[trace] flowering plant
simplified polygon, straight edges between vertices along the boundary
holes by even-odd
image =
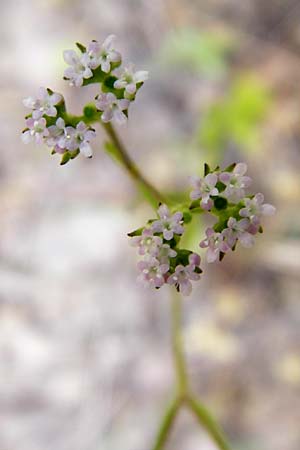
[[[114,47],[115,36],[111,35],[101,44],[94,40],[85,46],[77,42],[78,52],[71,50],[65,50],[63,57],[68,66],[64,73],[64,78],[72,86],[77,88],[93,83],[100,84],[100,91],[93,101],[84,106],[82,115],[76,116],[68,112],[63,95],[41,87],[37,96],[25,98],[22,104],[31,111],[26,117],[26,127],[22,134],[22,141],[27,144],[32,141],[48,146],[53,154],[61,155],[61,166],[82,154],[90,159],[93,154],[91,143],[96,138],[96,131],[92,124],[101,123],[110,141],[105,146],[106,151],[119,161],[134,181],[143,188],[147,198],[157,211],[157,217],[151,219],[142,227],[128,234],[132,246],[136,247],[141,258],[138,264],[139,279],[144,285],[159,289],[168,284],[173,290],[172,315],[172,332],[177,383],[176,394],[164,417],[154,445],[153,450],[162,449],[167,441],[171,427],[179,410],[185,405],[196,416],[219,448],[223,450],[230,450],[230,446],[219,427],[211,415],[202,404],[198,402],[189,388],[180,332],[181,310],[181,297],[190,295],[194,282],[199,281],[202,275],[200,255],[189,249],[182,248],[181,239],[195,215],[202,213],[210,214],[215,220],[214,225],[207,228],[199,243],[199,248],[206,249],[206,258],[208,263],[220,261],[231,251],[235,250],[238,243],[247,248],[253,246],[256,235],[263,232],[262,223],[263,216],[269,216],[275,213],[275,208],[264,201],[264,196],[260,192],[254,195],[247,192],[253,180],[246,175],[247,167],[245,163],[233,163],[222,171],[219,166],[212,169],[205,163],[203,176],[194,175],[190,177],[191,192],[189,200],[185,204],[175,205],[168,200],[140,173],[117,134],[112,124],[123,125],[127,122],[130,106],[134,101],[139,90],[148,77],[148,71],[136,71],[131,64],[122,69],[122,56]]]

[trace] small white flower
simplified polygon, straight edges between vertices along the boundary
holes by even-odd
[[[91,139],[93,139],[96,135],[95,131],[92,130],[82,121],[77,124],[76,128],[69,126],[66,127],[64,131],[64,137],[61,142],[66,149],[72,152],[73,151],[78,150],[82,153],[87,157],[91,157],[93,153],[91,147],[89,143]]]
[[[213,196],[217,196],[219,192],[217,188],[216,189],[216,184],[218,180],[218,176],[214,173],[210,173],[203,178],[196,176],[190,177],[191,187],[192,185],[193,189],[190,195],[191,200],[196,200],[201,199],[200,205],[204,209],[209,210],[213,207],[213,202],[210,197]]]
[[[153,257],[149,256],[149,257],[142,261],[138,262],[138,268],[141,273],[138,278],[138,281],[142,282],[145,286],[149,286],[153,287],[158,288],[162,287],[165,283],[165,275],[169,269],[169,264],[162,263]]]
[[[158,214],[160,218],[152,223],[151,227],[154,232],[163,233],[164,239],[169,241],[173,238],[174,234],[182,235],[184,231],[183,222],[183,215],[181,212],[177,212],[172,215],[167,205],[163,204],[158,208]]]
[[[70,81],[70,86],[74,86],[79,87],[83,85],[83,79],[88,79],[92,77],[93,73],[91,69],[88,65],[86,60],[81,56],[79,57],[77,53],[73,50],[65,50],[63,54],[64,59],[66,63],[70,65],[64,72],[64,77]]]
[[[111,64],[120,62],[122,58],[119,52],[115,51],[113,43],[116,37],[113,35],[109,35],[101,45],[96,41],[92,41],[89,45],[86,53],[84,53],[82,58],[83,62],[87,64],[88,67],[95,69],[100,66],[103,72],[108,73],[111,71]]]
[[[130,101],[126,99],[117,99],[113,93],[101,93],[96,100],[96,105],[98,110],[103,111],[101,118],[104,123],[107,123],[111,121],[114,121],[120,125],[126,124],[127,117],[123,111],[127,110],[130,104]]]
[[[168,284],[176,286],[184,296],[190,295],[192,291],[192,285],[191,281],[198,281],[200,278],[200,274],[195,271],[196,267],[199,268],[200,262],[200,256],[194,253],[189,256],[189,264],[186,266],[181,265],[177,265],[173,274],[168,277],[167,282]]]
[[[233,203],[238,203],[245,195],[245,188],[249,187],[252,183],[252,179],[248,176],[244,176],[247,171],[247,165],[244,163],[238,163],[233,170],[233,172],[223,172],[219,175],[219,179],[222,183],[226,185],[226,189],[222,192],[222,196],[223,196]]]
[[[58,118],[55,125],[53,125],[48,128],[49,132],[49,136],[46,141],[46,142],[49,147],[54,147],[55,152],[61,154],[62,154],[66,151],[65,144],[65,123],[63,119],[62,118]]]
[[[144,255],[148,254],[154,257],[155,257],[159,254],[160,250],[161,247],[163,243],[162,239],[158,236],[153,235],[153,233],[151,229],[144,229],[141,235],[130,238],[130,244],[135,247],[139,247],[138,252],[140,255]]]
[[[206,256],[207,258],[207,262],[210,263],[214,262],[219,258],[220,252],[225,253],[231,248],[226,241],[225,243],[225,235],[222,233],[216,232],[211,228],[207,228],[206,233],[206,239],[200,242],[199,246],[202,248],[208,248]]]
[[[40,87],[37,97],[28,97],[23,100],[24,106],[32,110],[33,110],[32,115],[33,119],[40,119],[44,114],[54,118],[57,114],[57,110],[55,107],[62,99],[62,95],[55,93],[49,94],[46,88]]]
[[[42,144],[44,140],[44,138],[48,136],[49,132],[47,128],[46,127],[47,124],[45,118],[34,119],[29,117],[26,121],[26,125],[30,129],[25,131],[22,134],[22,139],[25,144],[27,144],[31,142],[31,141],[35,141],[38,144]]]
[[[136,92],[137,87],[136,85],[145,81],[148,79],[148,71],[134,71],[134,65],[129,65],[122,73],[119,77],[114,84],[114,88],[119,89],[125,89],[125,98],[131,98]]]
[[[244,200],[245,207],[239,211],[239,215],[246,218],[250,218],[251,224],[254,224],[258,229],[260,222],[260,218],[265,215],[270,216],[275,214],[276,210],[274,206],[270,204],[264,204],[264,196],[262,193],[258,193],[251,199],[246,197]]]
[[[250,220],[246,218],[238,221],[234,218],[230,217],[227,223],[227,228],[223,230],[223,234],[228,245],[232,248],[238,240],[240,241],[242,246],[248,248],[252,247],[254,244],[254,236],[248,232],[250,225]]]

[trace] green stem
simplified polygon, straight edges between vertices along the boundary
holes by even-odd
[[[191,395],[189,395],[186,400],[186,405],[196,417],[201,425],[204,427],[212,439],[216,444],[220,450],[231,450],[231,448],[227,441],[223,432],[215,420],[207,409],[198,401]]]
[[[124,145],[118,136],[112,125],[109,123],[105,124],[101,121],[101,125],[102,125],[115,148],[117,152],[117,156],[119,161],[127,171],[132,179],[136,182],[138,186],[144,193],[148,198],[154,207],[156,208],[159,203],[167,203],[163,196],[144,176],[139,170],[134,163],[128,153]]]
[[[182,310],[182,302],[181,295],[176,291],[172,289],[171,315],[172,345],[177,384],[177,388],[176,397],[167,409],[164,415],[152,450],[162,450],[168,439],[176,417],[182,406],[186,405],[191,412],[195,415],[199,422],[206,430],[220,450],[230,450],[230,447],[226,440],[222,431],[214,419],[205,407],[200,402],[196,401],[194,397],[189,391],[188,376],[184,354],[183,341],[181,332]],[[156,207],[158,203],[166,203],[166,201],[160,192],[149,182],[144,177],[132,161],[126,149],[111,124],[101,123],[114,147],[114,155],[142,190],[152,205]]]
[[[182,400],[178,397],[173,400],[173,401],[169,406],[166,411],[162,419],[160,427],[152,450],[162,450],[164,447],[168,439],[176,417],[182,404]]]
[[[182,334],[181,333],[182,309],[182,299],[180,294],[174,289],[172,289],[171,314],[172,322],[171,326],[172,332],[172,343],[174,362],[177,379],[178,396],[184,398],[187,392],[188,388],[188,379],[184,354]]]

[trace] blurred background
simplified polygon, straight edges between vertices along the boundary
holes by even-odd
[[[135,62],[138,69],[148,69],[151,75],[132,106],[129,124],[120,131],[128,149],[148,178],[160,189],[176,197],[188,192],[188,174],[202,174],[203,163],[227,165],[234,161],[246,161],[256,190],[264,192],[266,201],[276,205],[277,215],[265,221],[265,231],[252,250],[240,248],[218,265],[204,265],[205,275],[185,304],[184,330],[189,369],[195,390],[218,417],[237,450],[299,450],[300,446],[300,208],[300,3],[296,0],[108,0],[13,0],[1,2],[0,157],[0,450],[149,450],[166,402],[170,399],[174,378],[169,346],[169,290],[147,291],[136,284],[136,252],[127,243],[126,233],[142,225],[153,214],[122,170],[102,151],[103,137],[99,128],[92,161],[81,157],[62,167],[47,147],[23,146],[19,135],[25,124],[22,98],[36,94],[40,85],[64,93],[70,110],[79,114],[84,104],[97,93],[99,87],[71,88],[61,79],[65,67],[62,50],[74,47],[74,41],[103,40],[110,33],[118,35],[117,45],[126,60]],[[211,450],[215,448],[189,414],[182,413],[169,443],[168,450]],[[206,224],[195,221],[185,240],[196,250]]]

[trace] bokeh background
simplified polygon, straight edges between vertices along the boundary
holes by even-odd
[[[81,157],[62,167],[46,147],[24,146],[20,139],[25,113],[21,100],[43,85],[64,93],[70,109],[77,114],[97,91],[97,85],[75,90],[61,79],[65,67],[61,51],[73,47],[75,41],[103,40],[110,33],[116,34],[124,59],[151,73],[132,108],[129,124],[120,132],[132,156],[156,186],[173,196],[188,190],[188,174],[201,173],[204,162],[226,165],[234,161],[246,161],[257,191],[265,192],[266,200],[277,207],[276,217],[265,220],[265,232],[252,250],[239,248],[221,264],[205,266],[205,275],[185,304],[184,334],[189,367],[195,390],[220,420],[237,450],[300,450],[300,208],[300,5],[298,0],[97,0],[1,0],[0,31],[1,59],[0,98],[0,212],[0,450],[149,450],[165,404],[170,398],[174,378],[169,348],[169,290],[147,291],[136,284],[136,253],[128,245],[126,233],[144,223],[153,214],[126,175],[102,150],[103,136],[99,130],[93,160]],[[180,414],[168,450],[212,450],[216,448],[188,414]],[[186,238],[196,248],[205,226],[197,220]]]

